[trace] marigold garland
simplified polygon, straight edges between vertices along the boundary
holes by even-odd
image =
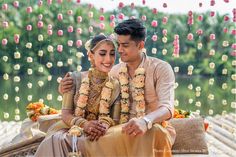
[[[141,117],[145,115],[145,104],[144,95],[145,77],[145,69],[143,68],[137,68],[135,72],[134,77],[131,83],[131,86],[134,87],[134,91],[132,92],[132,96],[136,105],[136,110],[137,114],[136,117]],[[121,124],[129,121],[129,88],[128,71],[126,66],[121,67],[121,68],[119,72],[119,80],[121,87],[121,111],[120,122]]]

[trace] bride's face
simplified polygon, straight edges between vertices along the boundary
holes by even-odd
[[[115,48],[113,44],[109,42],[106,42],[102,43],[94,50],[90,57],[93,62],[96,69],[102,72],[109,72],[114,64],[115,62],[115,56],[116,58],[115,52]]]

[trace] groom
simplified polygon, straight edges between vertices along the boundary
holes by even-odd
[[[122,86],[127,85],[128,91],[128,102],[129,108],[128,112],[130,120],[122,126],[122,132],[127,135],[135,138],[140,136],[152,134],[150,139],[146,137],[146,141],[149,140],[149,145],[151,140],[152,146],[146,146],[145,140],[140,139],[139,143],[143,145],[146,150],[142,150],[140,153],[151,150],[155,156],[171,156],[171,146],[174,144],[175,134],[174,128],[167,124],[163,125],[162,124],[173,117],[174,109],[174,88],[175,78],[171,67],[168,63],[156,58],[147,56],[143,51],[145,45],[146,29],[143,25],[142,22],[136,19],[128,19],[130,20],[125,20],[117,25],[114,30],[117,35],[118,52],[119,52],[122,63],[116,65],[111,69],[110,75],[115,77],[120,80],[121,86],[121,105],[122,103]],[[64,93],[71,89],[72,83],[70,76],[63,77],[63,79],[59,87],[60,93]],[[120,75],[127,76],[128,84],[122,84],[123,77]],[[145,115],[140,118],[135,118],[137,114],[142,115],[142,110],[145,111]],[[143,85],[139,82],[137,80],[143,81]],[[123,117],[125,121],[125,113]],[[142,80],[142,73],[144,78]],[[128,104],[123,104],[124,106]]]

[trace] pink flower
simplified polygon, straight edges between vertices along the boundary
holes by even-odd
[[[142,0],[142,4],[145,5],[146,3],[146,1],[144,0]]]
[[[38,6],[42,6],[43,5],[43,1],[41,0],[38,1]]]
[[[104,8],[100,8],[100,12],[103,13],[104,13]]]
[[[82,41],[81,40],[77,40],[76,42],[76,46],[79,47],[83,46],[82,45]]]
[[[200,1],[199,6],[200,7],[202,7],[202,3]]]
[[[158,26],[158,22],[155,20],[154,19],[151,23],[152,28],[153,27],[157,27]]]
[[[124,3],[123,2],[119,2],[118,8],[121,9],[124,7]]]
[[[142,21],[146,21],[146,16],[145,15],[141,15],[143,16],[141,17]]]
[[[80,3],[80,0],[77,0],[77,3]]]
[[[157,14],[158,12],[156,8],[153,8],[152,11],[153,14]]]
[[[9,4],[5,3],[3,4],[2,5],[2,9],[4,10],[8,10],[8,5]]]
[[[210,38],[211,40],[215,40],[215,34],[210,34]]]
[[[233,43],[231,47],[232,49],[236,50],[236,43]]]
[[[59,4],[63,2],[63,0],[57,0],[57,1]]]
[[[152,38],[153,41],[157,41],[158,38],[157,35],[153,35]]]
[[[104,21],[105,18],[102,14],[99,18],[100,21]]]
[[[110,22],[110,27],[114,28],[115,26],[115,22],[113,21]]]
[[[136,17],[135,16],[131,16],[130,19],[136,19]]]
[[[82,29],[81,28],[77,28],[77,32],[78,34],[82,34]]]
[[[5,46],[7,45],[8,41],[5,37],[3,40],[2,38],[2,45]]]
[[[231,33],[232,35],[236,35],[236,29],[232,29]]]
[[[233,11],[233,15],[235,15],[236,13],[236,8],[233,8],[232,13]]]
[[[228,30],[225,26],[223,29],[224,34],[225,33],[229,32],[228,31]]]
[[[163,8],[167,8],[167,3],[163,3]]]
[[[27,25],[27,28],[26,26],[27,31],[31,31],[32,29],[32,25]]]
[[[38,21],[37,26],[38,28],[42,28],[44,24],[42,21]]]
[[[52,25],[50,24],[49,23],[47,28],[48,30],[52,29]]]
[[[19,34],[14,34],[14,40],[17,45],[19,42],[20,37]]]
[[[228,0],[224,0],[225,3],[228,3],[230,1]]]
[[[236,16],[234,17],[233,18],[233,22],[236,22]]]
[[[47,29],[47,34],[50,35],[54,34],[53,33],[53,32],[50,28],[48,31]]]
[[[6,28],[9,26],[7,21],[3,21],[3,27]]]
[[[42,20],[43,16],[42,14],[39,14],[38,17],[39,20]]]
[[[230,54],[232,55],[230,56],[236,57],[236,52],[234,51],[233,50]]]
[[[63,29],[62,31],[61,29],[57,31],[57,35],[59,36],[63,36]]]
[[[179,35],[177,33],[174,37],[175,40],[179,39]]]
[[[133,9],[135,8],[135,4],[132,2],[130,6],[132,10]]]
[[[164,36],[167,36],[167,30],[165,29],[163,29],[162,32]]]
[[[19,7],[19,1],[14,1],[13,4],[14,7],[17,8]]]
[[[162,22],[164,24],[166,24],[168,21],[168,17],[163,17]]]
[[[89,3],[88,6],[89,9],[92,9],[93,8],[93,4]]]
[[[191,41],[192,39],[193,41],[193,35],[194,34],[190,33],[187,35],[187,39]]]
[[[63,36],[63,30],[58,30],[58,33],[57,31],[58,36]]]
[[[93,27],[91,25],[89,28],[89,32],[92,33],[93,31]]]
[[[63,50],[63,45],[57,45],[57,50],[58,52],[62,52]]]
[[[68,15],[72,15],[73,13],[73,11],[72,10],[68,10],[67,13]]]
[[[104,23],[100,23],[99,26],[101,30],[104,30],[105,28],[105,24]]]
[[[32,7],[30,6],[29,7],[28,6],[26,10],[27,12],[28,13],[32,13]]]
[[[228,21],[229,19],[229,18],[226,14],[224,17],[224,21]]]
[[[71,33],[73,32],[73,26],[69,26],[67,29],[68,32]]]
[[[199,15],[198,18],[199,21],[202,21],[203,20],[203,16],[201,15]]]
[[[52,4],[52,0],[47,0],[47,4],[50,5]]]
[[[60,22],[61,21],[63,20],[63,16],[60,12],[57,16],[57,18]]]
[[[210,15],[212,18],[215,14],[215,12],[213,11],[212,12],[211,10]]]
[[[124,18],[124,14],[122,13],[121,12],[118,16],[119,19],[123,20]]]
[[[199,35],[202,35],[203,34],[203,30],[201,29],[199,29],[195,32]]]
[[[188,16],[192,16],[193,14],[192,10],[191,12],[190,10],[188,13]]]
[[[215,0],[211,0],[210,3],[211,6],[214,6],[215,4]]]
[[[82,22],[82,17],[81,16],[77,16],[77,21],[78,23]]]
[[[113,15],[110,15],[110,19],[112,22],[115,18],[115,15],[111,14]]]

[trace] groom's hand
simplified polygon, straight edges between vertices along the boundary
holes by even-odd
[[[73,85],[73,79],[68,72],[61,81],[58,87],[58,90],[61,95],[62,95],[67,92],[68,92],[72,89]]]
[[[133,136],[134,137],[138,135],[142,135],[145,134],[146,130],[147,132],[147,127],[145,121],[143,119],[139,118],[140,119],[135,118],[131,119],[122,129],[122,132],[130,136]]]

